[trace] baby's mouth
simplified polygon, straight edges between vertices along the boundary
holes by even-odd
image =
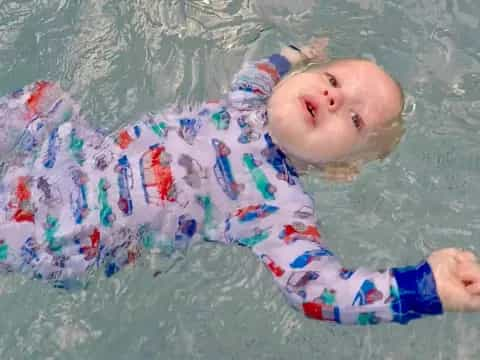
[[[307,110],[311,115],[313,117],[315,117],[315,110],[313,106],[310,102],[307,101],[305,102]]]
[[[300,98],[301,106],[304,108],[308,118],[308,122],[315,127],[316,123],[317,106],[316,104],[312,99],[305,97]]]

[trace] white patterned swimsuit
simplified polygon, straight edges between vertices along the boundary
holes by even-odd
[[[37,82],[0,99],[0,146],[3,174],[0,191],[0,270],[22,272],[65,288],[92,270],[101,269],[108,277],[147,252],[173,253],[185,249],[193,242],[203,240],[246,246],[263,262],[290,303],[308,317],[350,324],[374,324],[387,321],[405,323],[426,314],[440,314],[442,309],[428,263],[376,272],[361,268],[355,270],[345,269],[329,249],[318,228],[312,199],[305,193],[295,170],[266,131],[266,103],[274,86],[290,68],[288,61],[279,54],[247,65],[236,76],[229,93],[222,100],[206,103],[184,112],[172,111],[145,116],[142,120],[108,136],[92,129],[78,114],[78,107],[55,83]]]

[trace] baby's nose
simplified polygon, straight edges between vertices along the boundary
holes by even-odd
[[[326,102],[327,108],[328,110],[333,112],[335,111],[342,105],[343,101],[343,97],[341,93],[338,89],[334,88],[328,90],[324,90],[323,94]]]

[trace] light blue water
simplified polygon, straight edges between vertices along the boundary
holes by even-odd
[[[432,249],[448,246],[460,246],[479,251],[480,157],[480,41],[478,36],[480,3],[472,0],[297,0],[168,0],[28,0],[20,1],[0,0],[0,94],[40,78],[57,80],[81,102],[84,113],[96,122],[112,129],[135,118],[137,114],[176,102],[187,103],[219,96],[245,56],[254,57],[271,52],[288,42],[301,43],[315,35],[330,35],[334,56],[364,56],[378,60],[404,84],[407,95],[407,134],[396,152],[383,164],[371,164],[352,185],[325,184],[309,177],[307,186],[315,195],[324,229],[333,250],[342,255],[347,265],[383,266],[416,262]],[[0,359],[195,359],[480,359],[480,315],[450,315],[417,321],[406,327],[388,325],[368,328],[340,327],[304,319],[285,304],[262,265],[245,249],[206,245],[194,247],[185,261],[180,261],[171,272],[154,278],[147,266],[125,270],[113,279],[99,279],[86,291],[67,293],[15,276],[0,279]]]

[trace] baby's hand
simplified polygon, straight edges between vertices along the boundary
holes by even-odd
[[[480,265],[473,253],[458,249],[451,248],[434,251],[427,260],[431,267],[436,283],[437,291],[445,311],[480,311]]]
[[[328,58],[327,51],[328,43],[329,41],[327,37],[319,37],[321,38],[316,38],[310,41],[309,45],[305,46],[300,49],[303,54],[306,58],[311,60],[315,60],[319,62],[325,62]]]
[[[290,62],[293,65],[310,60],[321,62],[325,62],[328,58],[327,54],[328,38],[324,37],[320,37],[322,38],[317,38],[310,41],[309,45],[304,46],[299,49],[294,47],[286,47],[282,49],[281,54],[287,58]]]

